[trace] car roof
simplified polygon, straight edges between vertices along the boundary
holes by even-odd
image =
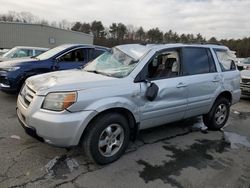
[[[137,60],[139,59],[145,54],[149,51],[152,50],[159,51],[168,48],[187,47],[195,47],[210,48],[223,49],[228,50],[228,48],[227,47],[222,45],[208,44],[191,44],[175,43],[171,43],[169,44],[145,44],[147,45],[139,44],[128,44],[116,46],[115,47]]]
[[[75,48],[79,47],[92,48],[99,48],[107,50],[109,50],[109,48],[107,47],[95,45],[89,44],[63,44],[58,46],[62,46],[66,48]]]
[[[49,48],[38,47],[24,46],[16,46],[13,48],[17,48],[21,49],[19,48],[24,49],[29,49],[42,50],[48,50]]]

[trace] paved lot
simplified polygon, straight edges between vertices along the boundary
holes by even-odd
[[[230,118],[228,123],[222,131],[201,131],[201,124],[198,118],[173,124],[163,126],[141,132],[136,142],[131,144],[125,155],[118,161],[106,166],[100,166],[93,164],[86,160],[83,154],[77,149],[68,150],[60,148],[56,148],[39,142],[25,134],[22,128],[18,123],[15,112],[16,96],[0,93],[0,187],[61,187],[138,187],[176,187],[180,188],[185,187],[233,187],[250,188],[250,98],[244,98],[236,105],[232,107]]]

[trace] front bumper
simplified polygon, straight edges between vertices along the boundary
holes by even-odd
[[[21,96],[19,95],[17,103],[17,112],[18,118],[21,123],[26,131],[31,132],[31,134],[28,134],[49,144],[61,147],[69,147],[73,146],[78,145],[83,132],[89,122],[96,113],[95,111],[84,111],[76,112],[72,113],[67,111],[59,112],[54,112],[46,110],[40,108],[44,97],[36,96],[27,108],[22,104],[21,100]]]
[[[17,114],[19,122],[24,129],[26,133],[32,137],[36,138],[38,141],[43,142],[44,142],[44,139],[42,137],[38,136],[35,129],[26,125],[23,119],[24,117],[23,118],[21,113],[20,113],[18,108],[15,110],[17,110]]]
[[[16,84],[13,84],[13,81],[9,80],[7,74],[7,72],[1,71],[0,72],[0,90],[4,92],[11,93],[16,93],[17,91],[17,89]]]
[[[241,91],[242,94],[245,95],[250,95],[250,84],[241,83],[240,87]]]

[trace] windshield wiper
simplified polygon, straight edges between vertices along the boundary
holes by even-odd
[[[32,56],[30,58],[39,60],[41,59],[37,58],[37,56]]]

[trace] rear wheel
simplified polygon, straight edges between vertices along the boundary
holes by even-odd
[[[130,132],[127,120],[126,121],[125,117],[117,113],[108,113],[100,116],[92,122],[84,137],[82,142],[83,148],[86,154],[90,159],[99,164],[105,164],[110,163],[120,158],[125,151],[128,145],[129,141],[129,136]]]
[[[214,130],[218,130],[222,128],[226,123],[228,119],[230,111],[230,104],[229,100],[223,97],[221,97],[216,100],[212,108],[209,113],[203,116],[203,120],[205,125],[210,129]]]

